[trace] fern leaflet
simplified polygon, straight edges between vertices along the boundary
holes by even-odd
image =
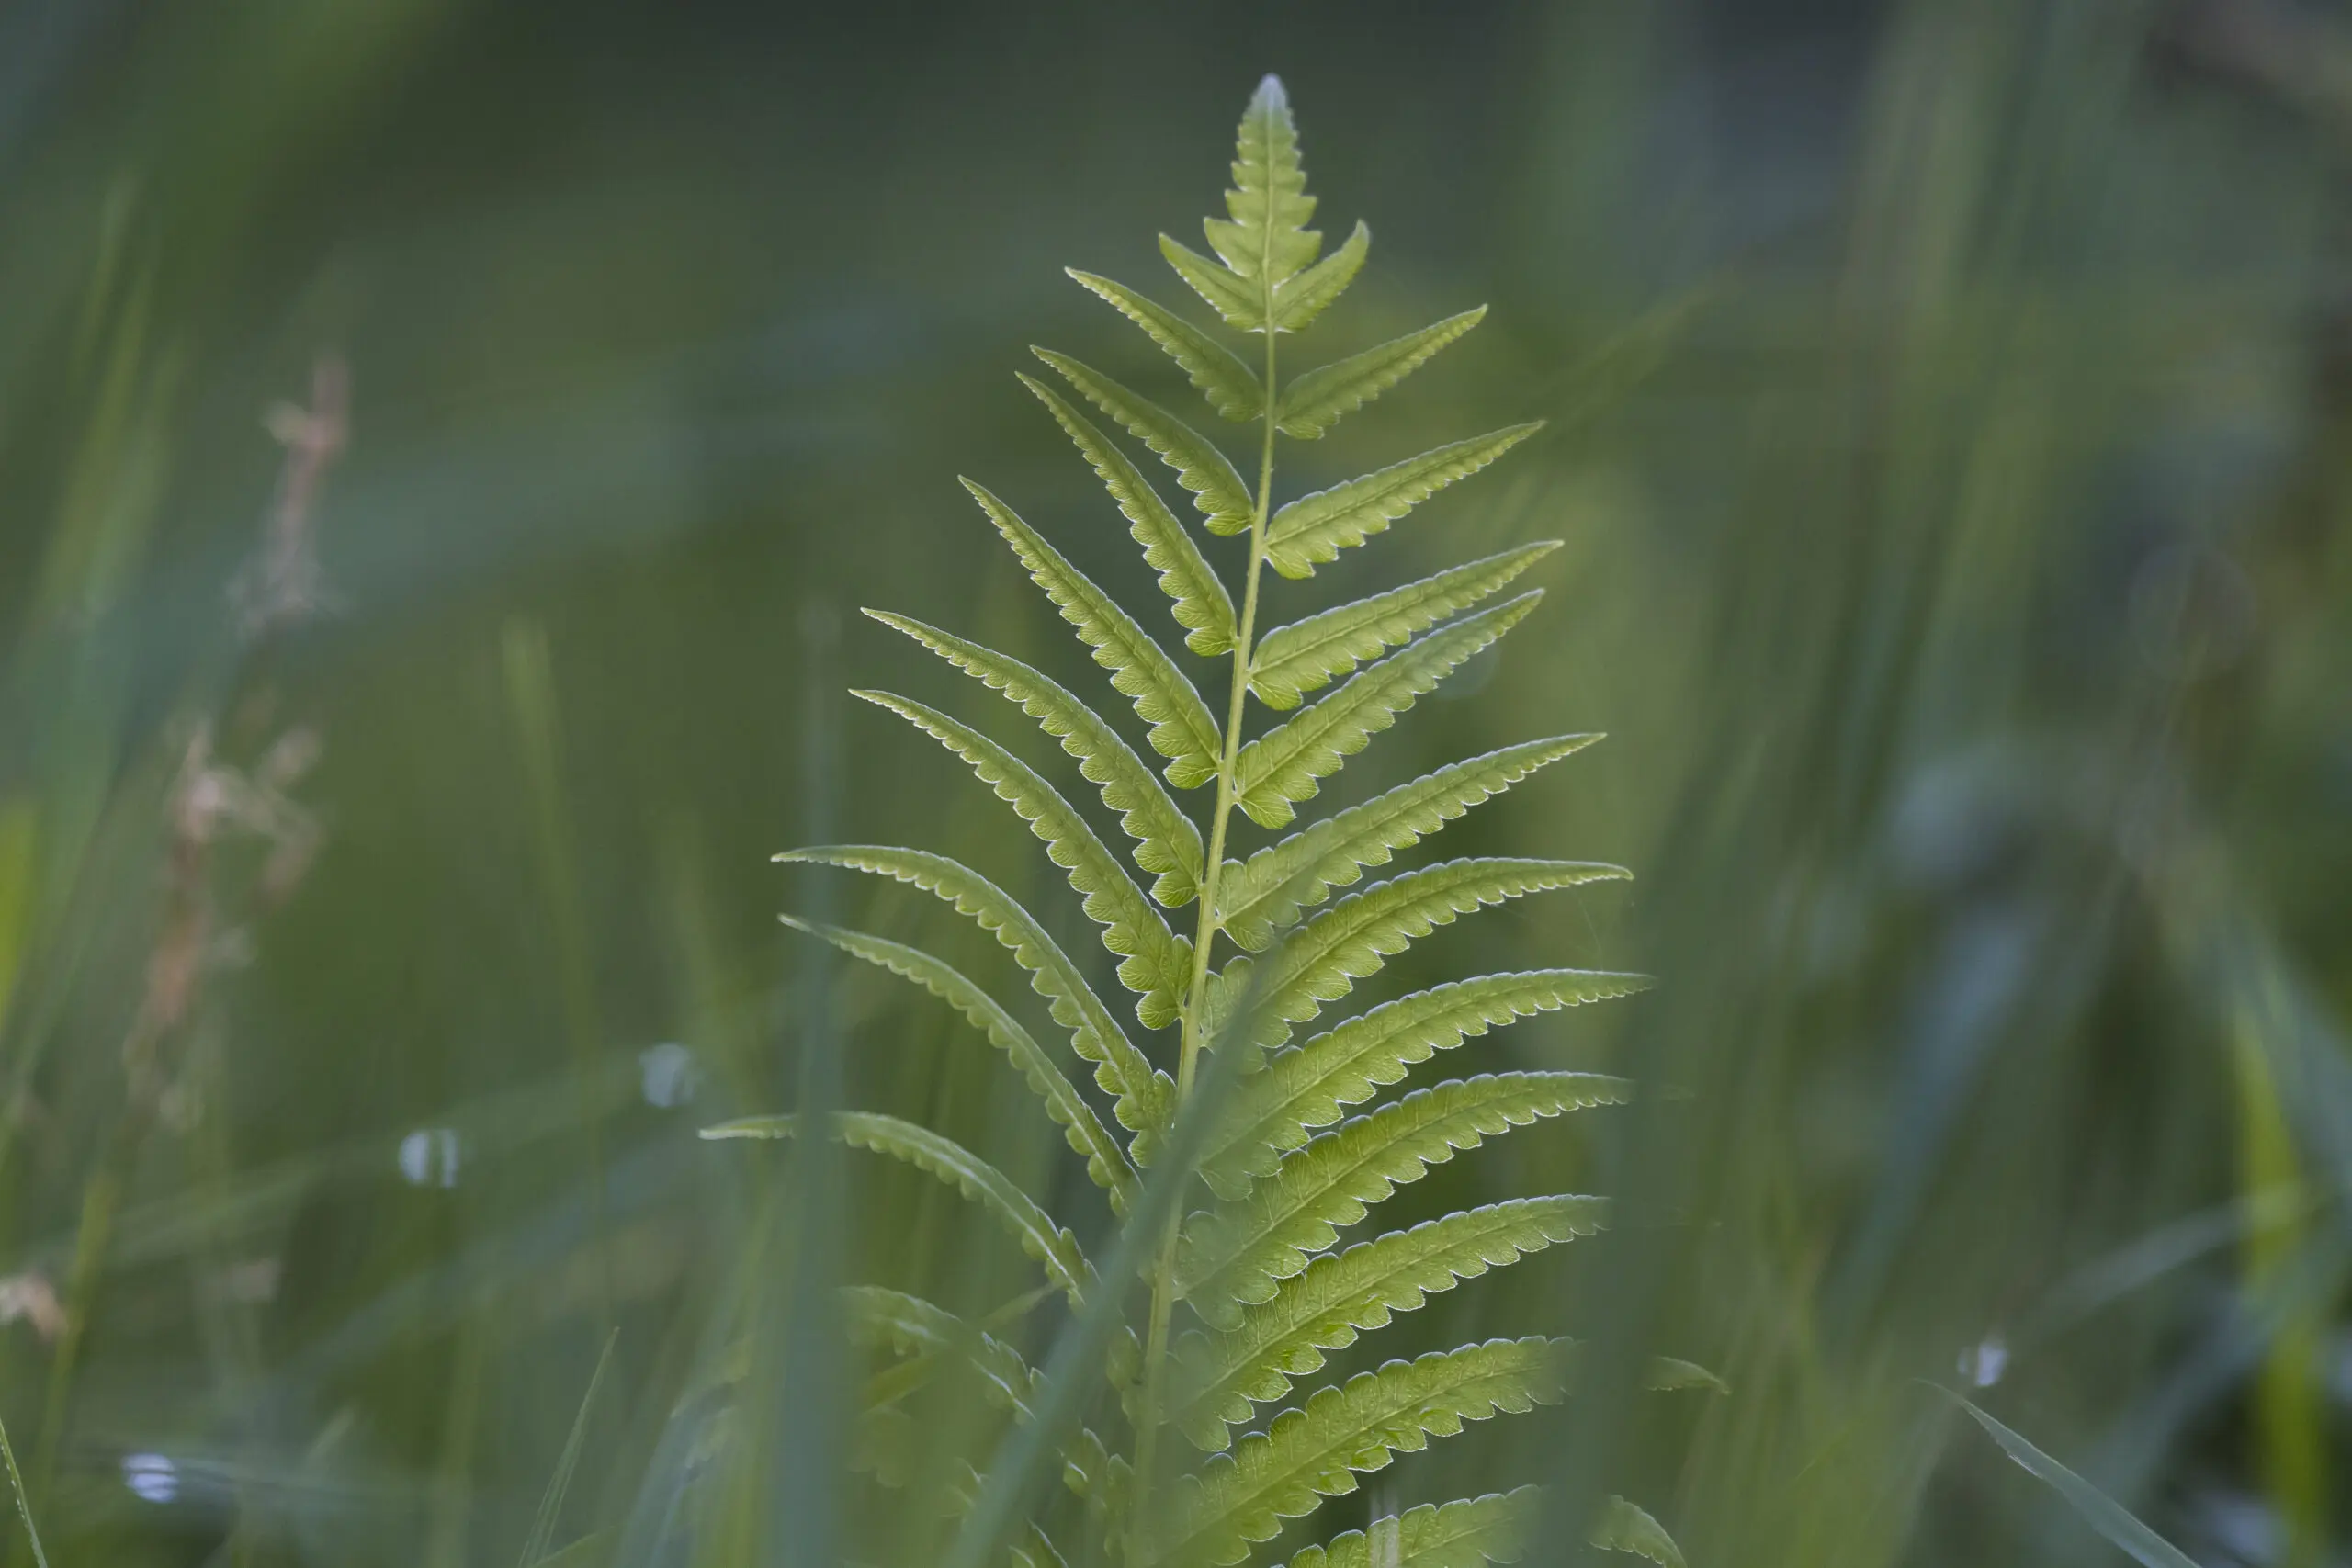
[[[1331,1246],[1340,1229],[1363,1220],[1369,1207],[1435,1166],[1518,1125],[1625,1099],[1622,1082],[1596,1075],[1568,1072],[1513,1072],[1450,1081],[1421,1089],[1324,1134],[1291,1154],[1239,1204],[1196,1214],[1188,1222],[1177,1271],[1184,1295],[1211,1325],[1229,1331],[1240,1324],[1242,1308],[1272,1300],[1278,1283],[1301,1272],[1308,1256]]]
[[[1089,400],[1148,446],[1176,473],[1180,485],[1193,495],[1212,533],[1236,534],[1250,527],[1255,505],[1248,488],[1227,458],[1216,446],[1176,416],[1080,363],[1052,351],[1038,348],[1032,351]]]
[[[1445,626],[1355,674],[1339,689],[1242,749],[1235,763],[1237,805],[1261,827],[1281,828],[1295,818],[1295,807],[1319,793],[1319,781],[1334,772],[1453,671],[1499,638],[1529,613],[1543,595],[1536,590]]]
[[[1070,1147],[1086,1160],[1089,1177],[1110,1192],[1114,1210],[1123,1213],[1134,1198],[1135,1172],[1125,1155],[1091,1107],[1029,1032],[978,985],[944,963],[916,949],[874,936],[784,916],[786,925],[823,939],[849,953],[921,985],[963,1014],[1004,1053],[1042,1100],[1053,1120],[1063,1127]]]
[[[1175,935],[1080,815],[1038,774],[986,736],[922,704],[887,693],[856,691],[851,694],[901,716],[958,754],[1031,828],[1082,898],[1084,913],[1102,927],[1105,948],[1122,960],[1117,972],[1121,982],[1138,996],[1137,1015],[1146,1027],[1159,1028],[1176,1018],[1179,992],[1190,978],[1191,942]]]
[[[1482,469],[1543,426],[1535,421],[1442,446],[1366,476],[1293,501],[1275,513],[1269,526],[1267,560],[1283,576],[1299,580],[1312,575],[1316,566],[1335,560],[1340,549],[1355,546],[1386,528],[1436,491]]]
[[[1251,673],[1251,691],[1272,708],[1294,708],[1302,696],[1500,590],[1535,561],[1559,546],[1550,540],[1466,564],[1373,597],[1332,609],[1271,632],[1260,644]]]
[[[1136,754],[1098,716],[1057,683],[1021,661],[900,615],[867,609],[868,617],[901,632],[1019,705],[1080,764],[1081,775],[1100,788],[1105,805],[1121,815],[1121,827],[1136,843],[1135,863],[1145,871],[1157,874],[1152,897],[1170,908],[1182,906],[1198,892],[1203,851],[1197,828],[1185,817]]]
[[[1073,1234],[1057,1224],[1028,1195],[993,1166],[946,1136],[901,1119],[872,1112],[835,1111],[836,1133],[846,1145],[901,1160],[951,1186],[1001,1221],[1074,1305],[1080,1304],[1096,1281]],[[702,1130],[704,1139],[780,1139],[797,1136],[799,1119],[792,1113],[742,1118]]]
[[[1525,1523],[1540,1498],[1537,1487],[1525,1486],[1510,1493],[1452,1501],[1442,1506],[1423,1505],[1374,1525],[1371,1532],[1349,1530],[1322,1545],[1306,1547],[1292,1559],[1289,1568],[1389,1568],[1408,1562],[1415,1568],[1474,1568],[1481,1562],[1516,1562],[1522,1549]]]
[[[1361,408],[1479,324],[1487,311],[1480,306],[1360,354],[1302,375],[1283,389],[1277,421],[1283,434],[1301,439],[1318,438],[1346,414]]]
[[[1228,1426],[1249,1421],[1252,1405],[1283,1397],[1296,1379],[1322,1369],[1325,1352],[1347,1348],[1363,1332],[1384,1327],[1395,1314],[1417,1310],[1430,1295],[1557,1243],[1598,1233],[1606,1213],[1605,1200],[1587,1196],[1512,1200],[1455,1213],[1316,1258],[1269,1302],[1246,1309],[1230,1333],[1190,1336],[1183,1350],[1193,1380],[1190,1399],[1175,1418],[1202,1450],[1220,1452],[1228,1445]]]
[[[1153,749],[1170,760],[1165,774],[1180,787],[1193,787],[1215,777],[1222,746],[1217,727],[1198,694],[1158,646],[1130,616],[999,500],[967,479],[966,485],[1036,581],[1091,649],[1096,662],[1111,671],[1113,687],[1130,699],[1138,716],[1152,727],[1148,739]]]
[[[1558,1342],[1538,1337],[1518,1340],[1498,1339],[1386,1365],[1320,1392],[1207,1465],[1182,1495],[1180,1530],[1165,1562],[1227,1564],[1243,1561],[1250,1542],[1272,1538],[1283,1519],[1306,1514],[1324,1497],[1354,1491],[1357,1473],[1385,1468],[1396,1452],[1419,1451],[1432,1436],[1452,1436],[1464,1423],[1558,1401],[1563,1392]]]
[[[1404,849],[1539,769],[1588,746],[1600,738],[1585,734],[1522,743],[1443,768],[1315,824],[1253,854],[1237,869],[1228,869],[1220,884],[1220,928],[1246,951],[1261,951],[1305,910],[1325,901],[1334,888],[1352,886],[1363,867],[1387,864],[1394,852]]]
[[[1228,593],[1190,536],[1130,460],[1063,400],[1033,378],[1021,374],[1017,378],[1042,400],[1085,456],[1129,522],[1131,535],[1144,549],[1147,561],[1159,574],[1159,584],[1172,601],[1173,618],[1187,630],[1186,643],[1194,652],[1208,656],[1231,650],[1236,629],[1234,611]]]
[[[1236,355],[1165,308],[1121,284],[1075,268],[1067,269],[1069,276],[1109,303],[1142,329],[1179,366],[1220,417],[1238,423],[1258,418],[1263,412],[1265,395],[1254,374]]]
[[[882,846],[832,846],[786,852],[777,861],[833,864],[910,883],[944,899],[997,938],[1032,978],[1033,987],[1048,999],[1054,1020],[1072,1032],[1073,1049],[1095,1066],[1097,1085],[1115,1097],[1118,1120],[1131,1131],[1147,1135],[1131,1150],[1139,1164],[1148,1161],[1148,1138],[1166,1126],[1172,1082],[1151,1067],[1068,958],[1034,919],[1002,890],[956,862],[929,852]]]

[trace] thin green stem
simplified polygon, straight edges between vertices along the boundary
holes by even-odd
[[[1226,840],[1236,794],[1236,773],[1250,683],[1255,625],[1268,520],[1276,430],[1276,348],[1271,284],[1267,288],[1263,395],[1264,412],[1260,472],[1250,526],[1242,608],[1233,647],[1232,678],[1205,863],[1201,884],[1190,987],[1183,1010],[1176,1105],[1180,1116],[1192,1093],[1204,1039],[1203,1019],[1212,952],[1220,927],[1217,906]],[[1163,1396],[1167,1343],[1173,1302],[1175,1257],[1182,1204],[1170,1216],[1152,1277],[1152,1305],[1146,1355],[1144,1397],[1138,1417],[1131,1525],[1135,1545],[1129,1561],[1141,1563]]]

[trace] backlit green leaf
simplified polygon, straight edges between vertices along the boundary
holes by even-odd
[[[1467,333],[1484,319],[1487,307],[1481,306],[1348,358],[1303,374],[1283,389],[1278,414],[1279,426],[1284,434],[1302,439],[1318,438],[1342,417],[1384,392],[1446,346]]]

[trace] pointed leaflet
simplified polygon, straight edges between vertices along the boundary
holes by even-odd
[[[1071,267],[1067,274],[1129,318],[1185,371],[1189,379],[1222,418],[1238,423],[1256,419],[1264,411],[1264,393],[1254,372],[1231,352],[1165,308],[1117,282]]]
[[[1348,1530],[1325,1544],[1306,1548],[1292,1559],[1289,1568],[1388,1568],[1408,1562],[1414,1568],[1473,1568],[1485,1562],[1506,1563],[1519,1561],[1528,1521],[1540,1500],[1540,1489],[1530,1484],[1510,1493],[1452,1501],[1442,1506],[1423,1505],[1374,1525],[1370,1539],[1365,1531]],[[1385,1541],[1375,1540],[1385,1531],[1394,1533]]]
[[[1343,293],[1360,271],[1368,252],[1370,234],[1368,227],[1360,220],[1339,250],[1284,284],[1276,293],[1272,325],[1277,332],[1295,332],[1304,329]]]
[[[1287,1043],[1293,1025],[1311,1021],[1326,1005],[1347,996],[1355,982],[1377,973],[1385,960],[1433,929],[1480,908],[1532,893],[1631,876],[1623,868],[1602,863],[1528,859],[1465,858],[1419,869],[1353,894],[1308,923],[1265,959],[1265,976],[1253,975],[1254,960],[1238,957],[1213,977],[1204,1010],[1214,1036],[1244,996],[1254,995],[1251,1023],[1238,1037],[1269,1050]]]
[[[1487,307],[1480,306],[1339,362],[1305,373],[1283,389],[1278,412],[1278,428],[1294,438],[1317,439],[1341,418],[1389,389],[1440,351],[1470,332],[1484,319]]]
[[[1236,187],[1226,194],[1230,221],[1204,220],[1207,240],[1236,275],[1276,287],[1314,261],[1320,249],[1320,235],[1303,227],[1312,217],[1316,200],[1305,194],[1306,181],[1298,152],[1296,130],[1280,79],[1271,74],[1263,78],[1240,122],[1232,173]]]
[[[1266,634],[1252,657],[1250,689],[1270,705],[1281,710],[1295,707],[1302,696],[1503,588],[1537,560],[1559,547],[1559,541],[1544,541],[1465,564],[1377,595],[1328,610]]]
[[[1600,737],[1582,734],[1523,743],[1445,767],[1309,827],[1254,853],[1237,869],[1228,866],[1219,884],[1220,927],[1247,951],[1261,951],[1306,908],[1324,902],[1333,888],[1353,885],[1363,867],[1387,864],[1395,851],[1403,850],[1538,769],[1589,745]]]
[[[1023,1075],[1056,1122],[1063,1126],[1069,1146],[1086,1159],[1090,1178],[1110,1191],[1114,1210],[1124,1214],[1134,1195],[1135,1173],[1123,1150],[1069,1078],[1022,1025],[973,981],[931,954],[881,938],[785,916],[784,924],[823,939],[853,955],[915,982],[956,1009],[984,1032]]]
[[[1001,1171],[956,1142],[916,1123],[879,1113],[842,1111],[833,1116],[837,1134],[846,1145],[898,1158],[950,1185],[1000,1220],[1076,1307],[1096,1280],[1073,1235],[1057,1224],[1028,1195]],[[701,1130],[707,1140],[789,1138],[797,1135],[798,1117],[784,1114],[739,1119]]]
[[[1261,287],[1252,280],[1242,278],[1217,263],[1201,255],[1164,233],[1159,238],[1162,254],[1180,276],[1234,329],[1257,333],[1265,330],[1266,315]]]
[[[1362,1220],[1369,1205],[1487,1138],[1539,1119],[1625,1100],[1624,1084],[1598,1075],[1566,1072],[1517,1072],[1453,1080],[1419,1090],[1320,1135],[1286,1157],[1245,1202],[1192,1215],[1180,1246],[1180,1291],[1212,1326],[1229,1331],[1241,1324],[1241,1308],[1273,1300],[1279,1282],[1300,1273],[1308,1256],[1331,1246],[1340,1229]]]
[[[1100,787],[1105,806],[1121,814],[1121,827],[1136,844],[1135,859],[1139,868],[1158,874],[1152,897],[1171,908],[1190,901],[1198,889],[1203,855],[1199,830],[1181,811],[1136,754],[1098,716],[1057,682],[1021,661],[904,616],[867,609],[867,616],[903,633],[1023,707],[1080,764],[1081,775]]]
[[[1074,1051],[1096,1066],[1096,1083],[1115,1098],[1118,1121],[1139,1136],[1131,1148],[1137,1164],[1147,1163],[1151,1142],[1168,1123],[1173,1084],[1167,1075],[1153,1069],[1069,959],[1026,910],[984,877],[947,857],[909,849],[863,845],[812,848],[775,855],[778,862],[831,864],[910,883],[950,903],[997,938],[1032,978],[1033,988],[1048,999],[1054,1021],[1071,1031]]]
[[[1647,976],[1565,969],[1492,975],[1442,985],[1382,1004],[1293,1049],[1281,1051],[1238,1089],[1202,1163],[1204,1178],[1221,1197],[1246,1196],[1251,1179],[1272,1172],[1282,1156],[1306,1144],[1313,1130],[1337,1122],[1350,1106],[1372,1100],[1379,1089],[1402,1079],[1408,1066],[1520,1017],[1638,993],[1652,985]]]
[[[1560,1343],[1538,1337],[1515,1341],[1499,1339],[1387,1364],[1323,1391],[1206,1465],[1180,1494],[1180,1526],[1173,1546],[1159,1561],[1178,1564],[1240,1562],[1248,1554],[1250,1543],[1272,1538],[1283,1519],[1309,1513],[1323,1496],[1345,1495],[1357,1487],[1355,1473],[1385,1468],[1394,1453],[1419,1451],[1431,1437],[1452,1436],[1467,1422],[1555,1402],[1563,1395]]]
[[[1253,521],[1254,502],[1246,485],[1225,455],[1187,424],[1161,408],[1072,358],[1041,347],[1031,351],[1071,384],[1073,388],[1153,451],[1176,473],[1181,486],[1193,495],[1211,531],[1227,536],[1245,531]]]
[[[1143,547],[1147,562],[1159,573],[1159,586],[1171,599],[1174,619],[1188,629],[1187,647],[1204,656],[1230,650],[1235,634],[1235,615],[1227,592],[1186,530],[1131,462],[1089,422],[1034,378],[1022,374],[1018,379],[1044,402],[1087,458],[1129,522],[1131,536]]]
[[[852,694],[899,714],[963,758],[1030,827],[1082,898],[1085,914],[1103,928],[1103,945],[1119,959],[1119,981],[1138,996],[1137,1017],[1148,1027],[1161,1028],[1178,1017],[1179,996],[1191,978],[1191,941],[1172,934],[1165,921],[1074,808],[1039,775],[989,738],[924,705],[887,693],[854,690]]]
[[[1605,1506],[1589,1539],[1592,1546],[1646,1558],[1660,1568],[1685,1568],[1685,1560],[1673,1540],[1653,1517],[1621,1496],[1611,1496]]]
[[[1296,1379],[1321,1370],[1327,1351],[1342,1349],[1397,1314],[1419,1309],[1428,1296],[1560,1242],[1598,1233],[1605,1217],[1606,1201],[1588,1196],[1514,1200],[1452,1214],[1317,1258],[1266,1303],[1245,1310],[1240,1325],[1229,1334],[1188,1336],[1183,1348],[1191,1393],[1175,1419],[1198,1448],[1219,1452],[1228,1445],[1228,1425],[1250,1421],[1252,1406],[1283,1397]]]
[[[1540,602],[1542,590],[1535,590],[1447,626],[1356,673],[1336,691],[1242,748],[1236,760],[1235,801],[1261,827],[1283,828],[1295,818],[1295,807],[1319,793],[1319,780],[1338,771],[1343,763],[1453,670],[1503,636]]]
[[[1287,579],[1311,577],[1316,565],[1335,560],[1339,549],[1351,547],[1384,530],[1439,490],[1476,473],[1543,426],[1535,421],[1442,446],[1375,472],[1291,502],[1275,513],[1268,525],[1267,562]]]
[[[1148,738],[1153,749],[1170,760],[1165,774],[1180,787],[1193,787],[1216,777],[1223,742],[1217,725],[1195,690],[1158,646],[1127,614],[991,493],[967,479],[963,481],[1027,570],[1092,651],[1095,661],[1112,672],[1113,687],[1131,700],[1138,716],[1152,726]]]

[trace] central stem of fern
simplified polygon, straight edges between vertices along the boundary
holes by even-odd
[[[1268,521],[1276,432],[1276,335],[1272,285],[1265,288],[1265,349],[1263,373],[1263,428],[1260,469],[1250,531],[1242,606],[1233,645],[1232,678],[1205,861],[1201,882],[1191,979],[1183,1010],[1175,1114],[1180,1116],[1193,1091],[1204,1039],[1204,1012],[1214,943],[1220,928],[1217,908],[1227,828],[1237,795],[1236,773],[1251,671],[1252,647]],[[1154,1475],[1158,1430],[1161,1423],[1168,1337],[1173,1304],[1176,1247],[1182,1209],[1180,1203],[1170,1218],[1152,1276],[1152,1306],[1146,1359],[1144,1397],[1137,1424],[1132,1519],[1136,1545],[1129,1561],[1145,1562],[1142,1533],[1147,1527],[1148,1495]]]

